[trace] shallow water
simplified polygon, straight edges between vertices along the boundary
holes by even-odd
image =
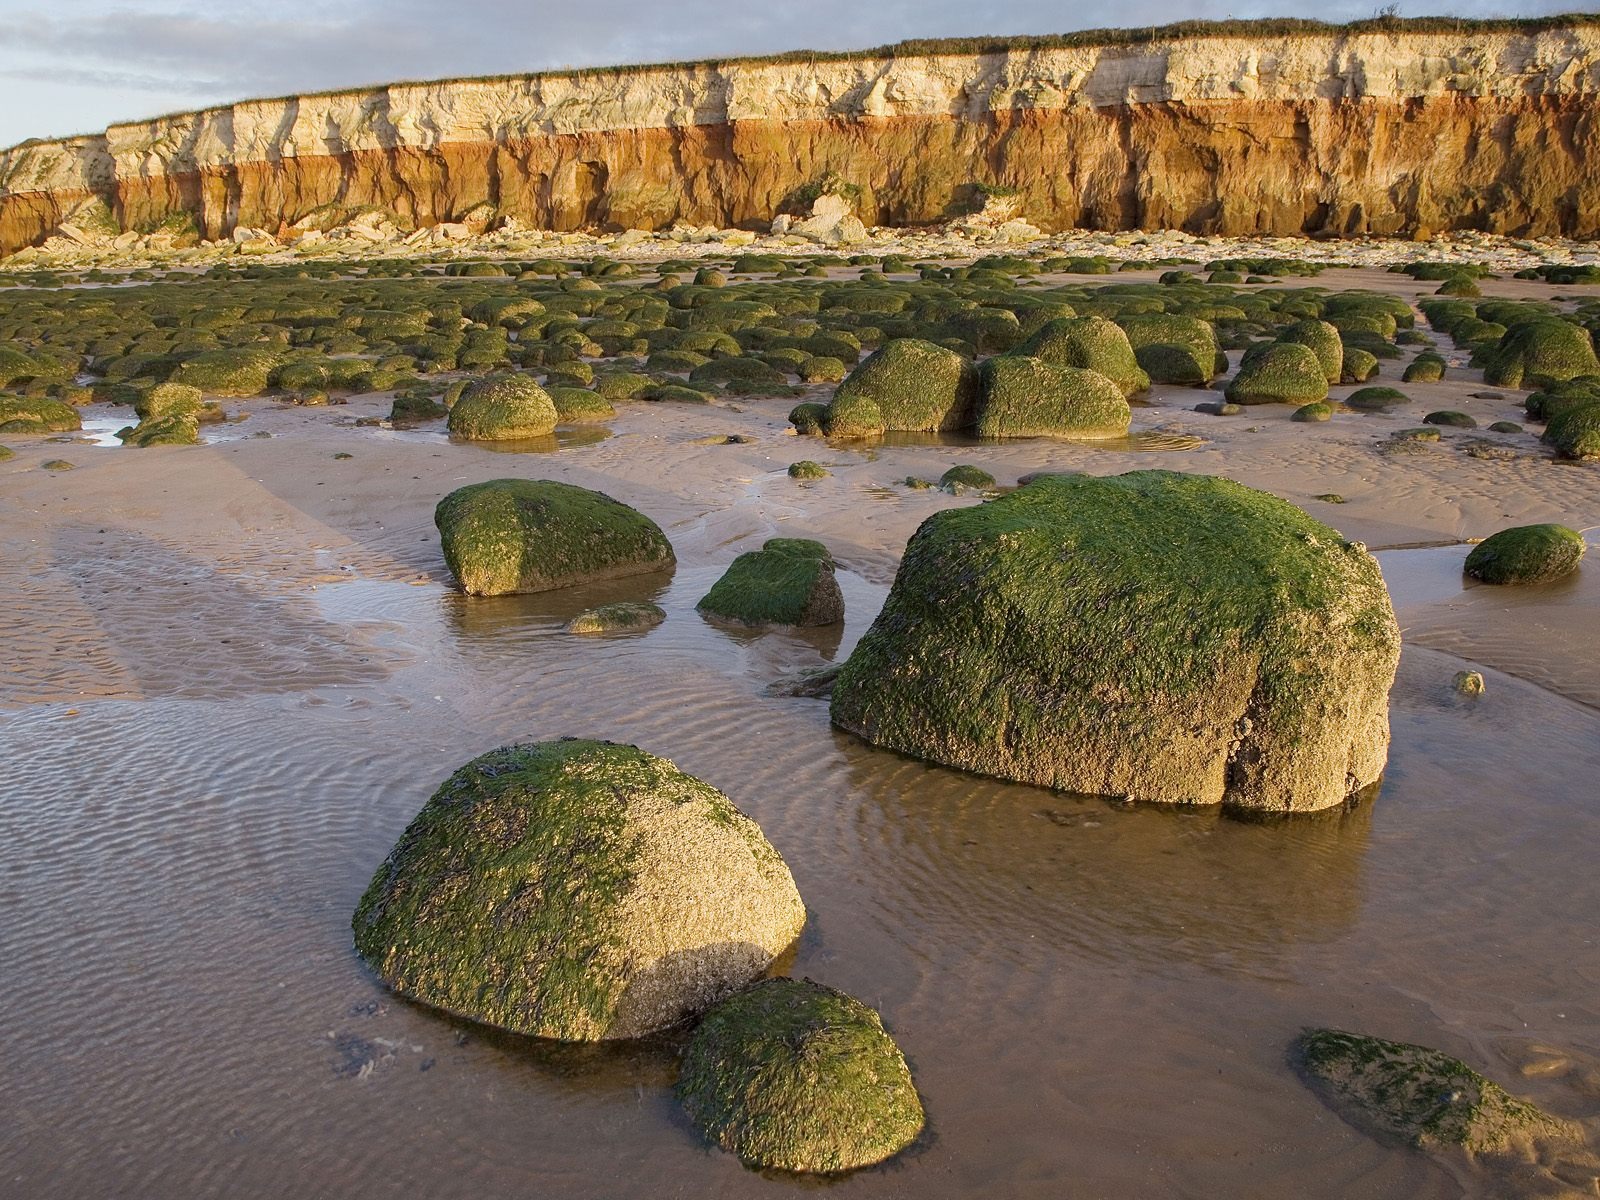
[[[880,606],[885,589],[846,572],[844,631],[728,632],[692,609],[718,571],[699,567],[550,595],[473,601],[442,588],[358,576],[274,601],[214,591],[190,631],[189,662],[251,654],[245,685],[197,687],[204,673],[149,670],[161,647],[118,643],[143,698],[0,710],[7,801],[0,809],[7,1050],[0,1154],[7,1194],[19,1196],[387,1195],[750,1196],[812,1187],[758,1176],[700,1144],[672,1104],[673,1043],[571,1051],[482,1031],[388,996],[353,955],[347,921],[371,873],[435,786],[465,759],[509,740],[577,734],[636,742],[728,791],[785,854],[812,914],[792,968],[878,1005],[912,1062],[931,1120],[927,1136],[897,1163],[830,1185],[851,1196],[1437,1197],[1496,1194],[1489,1183],[1373,1142],[1340,1123],[1293,1079],[1284,1046],[1307,1023],[1353,1027],[1452,1049],[1559,1113],[1585,1117],[1600,1106],[1600,948],[1593,933],[1600,713],[1496,672],[1478,702],[1449,691],[1459,659],[1409,648],[1395,693],[1392,767],[1377,799],[1332,816],[1268,825],[1109,803],[974,778],[874,750],[828,727],[825,702],[767,697],[767,682],[846,654]],[[1383,555],[1403,615],[1440,603],[1498,602],[1448,574],[1445,550]],[[578,639],[560,629],[582,607],[619,598],[657,600],[669,620],[645,633]],[[144,601],[176,608],[184,580],[176,565],[145,556]],[[114,623],[114,581],[84,573],[79,588]],[[1523,1079],[1538,1044],[1560,1049],[1569,1067]]]

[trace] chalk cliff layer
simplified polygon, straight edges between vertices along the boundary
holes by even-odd
[[[240,224],[280,232],[373,205],[420,226],[486,213],[552,229],[762,224],[828,171],[861,188],[856,211],[868,224],[925,224],[958,214],[976,182],[1019,189],[1021,214],[1044,228],[1180,228],[1199,233],[1386,234],[1469,228],[1516,234],[1591,237],[1600,231],[1599,133],[1600,25],[1579,22],[1534,30],[1460,33],[1405,31],[1187,37],[1133,44],[701,64],[405,85],[246,103],[111,127],[100,135],[25,143],[0,153],[0,253],[39,241],[86,198],[99,197],[123,229],[150,229],[171,218],[190,218],[205,237],[225,236]]]

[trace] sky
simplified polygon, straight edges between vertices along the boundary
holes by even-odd
[[[1303,16],[1345,21],[1374,15],[1375,0],[1329,0],[1319,4],[1219,2],[1215,0],[1142,0],[1100,7],[1043,0],[806,0],[784,5],[735,0],[483,0],[457,6],[437,0],[232,0],[131,2],[0,0],[0,147],[30,138],[98,131],[108,124],[236,100],[412,79],[527,72],[569,67],[759,54],[785,50],[866,48],[913,37],[1058,33],[1093,25],[1140,26],[1197,18]],[[1400,5],[1402,15],[1529,16],[1580,9],[1582,0],[1456,0],[1455,4],[1416,0]]]

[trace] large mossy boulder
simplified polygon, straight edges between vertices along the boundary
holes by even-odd
[[[0,395],[0,432],[11,433],[38,434],[76,431],[82,428],[81,416],[73,406],[56,400],[8,395]]]
[[[1200,318],[1169,313],[1154,313],[1125,317],[1119,322],[1134,349],[1137,363],[1155,383],[1195,386],[1204,385],[1218,374],[1219,348],[1214,326]]]
[[[844,617],[844,604],[832,557],[822,543],[810,539],[780,538],[767,540],[761,550],[740,554],[696,606],[707,617],[747,625],[825,626],[840,623]]]
[[[1292,324],[1279,333],[1277,340],[1284,343],[1306,345],[1315,354],[1329,384],[1338,383],[1343,376],[1344,348],[1338,328],[1325,321],[1310,318]]]
[[[1561,457],[1579,460],[1600,458],[1600,402],[1588,402],[1564,409],[1550,417],[1541,440],[1553,446]]]
[[[126,447],[143,448],[155,446],[178,445],[194,445],[200,442],[199,425],[195,415],[187,412],[177,412],[168,415],[153,417],[139,422],[136,426],[119,430],[117,435]]]
[[[672,763],[630,746],[571,739],[506,746],[468,762],[443,784],[408,827],[363,894],[353,919],[356,949],[393,990],[441,1010],[516,1032],[567,1042],[640,1037],[692,1017],[760,976],[797,937],[805,921],[804,906],[783,860],[756,825],[715,788],[678,770]]]
[[[1322,364],[1313,348],[1299,343],[1277,342],[1252,348],[1244,357],[1239,370],[1226,389],[1227,401],[1239,404],[1291,403],[1301,405],[1325,400],[1328,394],[1328,381]]]
[[[254,397],[268,390],[270,379],[281,360],[276,352],[253,348],[230,348],[205,351],[184,360],[173,373],[170,381],[199,389],[204,394],[235,397]]]
[[[141,422],[170,417],[187,416],[198,417],[203,407],[203,394],[198,387],[170,382],[162,382],[154,385],[134,402],[134,409]]]
[[[1082,793],[1175,804],[1216,804],[1267,812],[1309,811],[1334,806],[1381,777],[1388,746],[1388,694],[1399,659],[1399,631],[1377,563],[1363,548],[1278,498],[1224,479],[1143,470],[1115,477],[1045,476],[982,506],[941,512],[925,521],[909,542],[888,600],[841,673],[832,701],[833,722],[877,745],[973,772]]]
[[[450,409],[447,426],[451,437],[472,441],[500,441],[541,437],[552,432],[558,422],[558,411],[549,394],[528,375],[509,374],[488,377],[471,384]]]
[[[980,369],[980,385],[973,430],[981,437],[1018,437],[1061,436],[1079,438],[1108,438],[1126,435],[1132,411],[1116,383],[1092,370],[1053,366],[1040,359],[1022,356],[997,356],[986,361]]]
[[[722,1002],[698,1025],[686,1051],[676,1093],[692,1123],[710,1140],[754,1168],[816,1174],[836,1174],[883,1162],[912,1144],[924,1126],[923,1109],[905,1059],[874,1011],[847,995],[807,980],[773,979],[758,984]]]
[[[1482,581],[1495,584],[1527,584],[1549,582],[1566,576],[1577,570],[1586,548],[1582,535],[1567,526],[1551,523],[1508,528],[1490,536],[1473,548],[1464,564],[1464,573]]]
[[[1491,386],[1522,387],[1567,380],[1582,376],[1600,374],[1600,366],[1590,334],[1584,327],[1555,318],[1545,318],[1513,324],[1484,358],[1484,381]]]
[[[971,361],[953,350],[918,338],[898,338],[885,343],[850,373],[836,389],[823,424],[829,436],[870,436],[889,431],[936,431],[961,429],[971,424],[978,375]]]
[[[521,479],[498,479],[459,488],[442,499],[434,512],[445,558],[463,591],[471,595],[496,595],[550,590],[575,584],[671,569],[676,565],[672,547],[658,525],[648,517],[609,496],[566,483]]]
[[[1150,377],[1139,364],[1126,332],[1114,322],[1101,317],[1055,319],[1047,322],[1015,349],[1017,355],[1037,358],[1053,366],[1092,370],[1112,380],[1127,397],[1146,390],[1150,387]]]
[[[1472,1155],[1526,1152],[1539,1143],[1576,1144],[1582,1138],[1575,1125],[1551,1116],[1508,1093],[1458,1059],[1426,1047],[1330,1029],[1314,1029],[1303,1034],[1291,1049],[1291,1058],[1304,1079],[1325,1102],[1351,1124],[1380,1139],[1427,1150],[1460,1150]]]

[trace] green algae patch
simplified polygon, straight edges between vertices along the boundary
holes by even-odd
[[[577,634],[599,634],[617,632],[640,632],[654,627],[666,621],[666,612],[657,604],[646,602],[618,602],[587,610],[571,620],[565,627],[567,632]]]
[[[786,472],[790,478],[803,481],[820,479],[829,477],[831,473],[820,464],[812,460],[799,460],[789,465]]]
[[[708,1140],[739,1157],[748,1167],[811,1174],[837,1174],[882,1162],[910,1146],[924,1127],[924,1113],[905,1059],[873,1010],[844,994],[807,980],[773,979],[758,984],[714,1007],[697,1028],[686,1051],[676,1094],[689,1118]]]
[[[977,391],[977,372],[971,361],[955,351],[915,337],[889,340],[852,371],[835,390],[823,426],[831,437],[873,436],[889,430],[928,432],[960,429],[970,424]]]
[[[1321,363],[1311,347],[1298,343],[1279,342],[1255,347],[1245,355],[1238,373],[1228,385],[1225,394],[1229,402],[1241,404],[1292,403],[1299,405],[1325,400],[1328,394],[1328,382]]]
[[[1032,335],[1015,348],[1015,354],[1039,359],[1053,366],[1091,370],[1113,381],[1125,397],[1147,390],[1150,385],[1150,377],[1140,365],[1127,333],[1117,324],[1103,317],[1061,318],[1048,321]]]
[[[0,432],[38,434],[76,431],[82,428],[80,413],[72,406],[58,401],[42,398],[0,395]]]
[[[980,370],[979,395],[973,425],[974,432],[983,437],[1022,437],[1055,436],[1082,438],[1107,438],[1125,435],[1131,420],[1131,410],[1119,387],[1112,380],[1092,370],[1052,365],[1040,359],[1023,356],[997,356],[986,361]]]
[[[1548,582],[1562,578],[1577,570],[1587,547],[1580,533],[1563,525],[1549,523],[1508,528],[1491,536],[1473,548],[1464,564],[1465,574],[1485,582],[1495,584],[1531,584]]]
[[[1555,318],[1542,318],[1511,325],[1487,355],[1484,364],[1484,381],[1491,386],[1517,387],[1569,380],[1577,377],[1600,374],[1600,367],[1589,332],[1580,326]]]
[[[1331,419],[1333,410],[1327,402],[1314,402],[1301,406],[1291,416],[1291,421],[1306,423],[1315,423],[1326,422]]]
[[[758,827],[715,788],[634,747],[582,739],[506,746],[472,760],[445,782],[417,815],[373,878],[352,918],[356,949],[394,991],[459,1016],[525,1034],[567,1041],[633,1038],[679,1023],[757,978],[800,932],[806,914],[789,871]]]
[[[1575,1126],[1516,1098],[1459,1060],[1431,1048],[1329,1029],[1309,1030],[1295,1042],[1290,1055],[1303,1078],[1326,1103],[1354,1126],[1381,1139],[1429,1150],[1461,1150],[1471,1155],[1525,1152],[1536,1142],[1576,1143],[1582,1139]]]
[[[809,539],[777,538],[766,541],[761,550],[740,554],[696,606],[701,613],[711,618],[747,625],[823,626],[839,623],[844,619],[844,604],[831,555],[822,543]]]
[[[963,490],[980,492],[992,490],[996,483],[994,476],[982,468],[972,464],[958,464],[945,471],[938,482],[938,487],[959,495]]]
[[[1400,635],[1377,563],[1368,552],[1283,500],[1224,479],[1143,470],[1115,477],[1045,476],[981,506],[943,511],[927,519],[910,540],[884,608],[841,671],[830,709],[834,723],[874,744],[976,773],[1079,792],[1163,803],[1215,804],[1276,813],[1330,808],[1381,776],[1388,748],[1388,695],[1398,660]]]
[[[669,542],[655,521],[604,494],[557,481],[498,479],[457,489],[441,501],[434,512],[446,563],[468,595],[493,595],[550,590],[579,583],[673,569],[676,561]]]
[[[492,376],[475,382],[466,389],[450,409],[447,428],[452,437],[473,441],[493,441],[540,437],[552,432],[558,420],[557,410],[548,393],[526,374]]]
[[[1329,384],[1338,383],[1344,374],[1344,346],[1337,328],[1328,322],[1315,319],[1309,319],[1294,323],[1280,333],[1277,340],[1281,342],[1305,345],[1315,354]]]

